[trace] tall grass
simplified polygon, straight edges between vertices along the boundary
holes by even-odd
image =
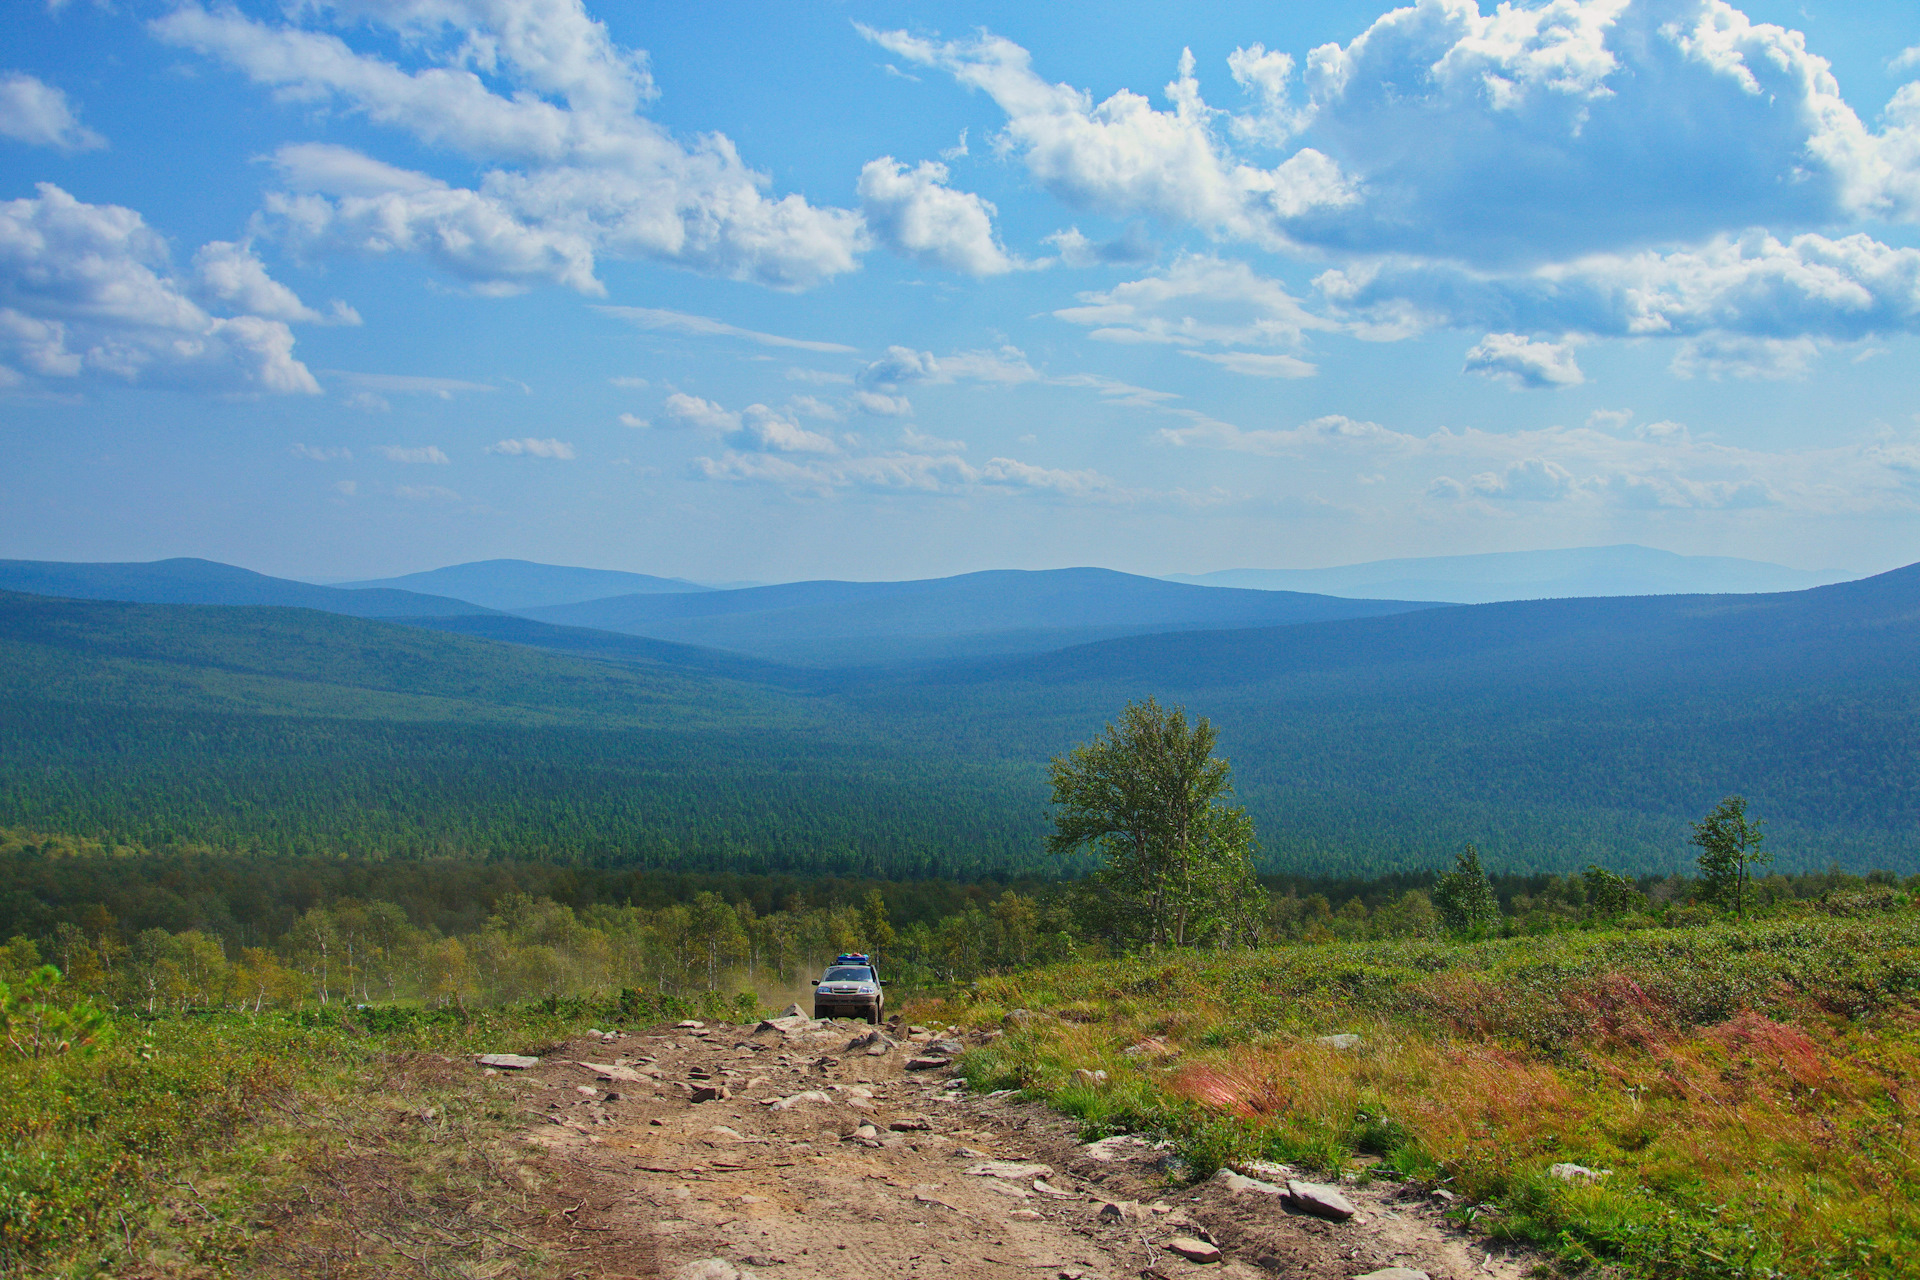
[[[1365,1176],[1421,1179],[1452,1188],[1481,1228],[1542,1247],[1570,1268],[1605,1262],[1642,1277],[1900,1275],[1920,1245],[1920,1126],[1920,917],[1905,912],[1855,920],[1804,920],[1652,932],[1567,934],[1456,945],[1428,942],[1354,944],[1062,965],[983,982],[936,1012],[980,1022],[1019,1007],[1042,1013],[973,1055],[966,1065],[977,1084],[1024,1088],[1079,1117],[1089,1132],[1154,1129],[1176,1139],[1194,1177],[1230,1160],[1263,1157]],[[1594,1184],[1562,1182],[1547,1172],[1564,1161],[1607,1172]],[[1318,1040],[1329,1033],[1359,1033],[1360,1045],[1344,1050]],[[1106,1084],[1075,1084],[1077,1067],[1105,1069]],[[1170,1051],[1125,1052],[1151,1036]]]

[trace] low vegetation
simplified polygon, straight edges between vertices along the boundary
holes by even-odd
[[[945,1000],[936,1015],[973,1023],[1005,1021],[1006,1034],[967,1061],[975,1088],[1019,1088],[1079,1117],[1089,1136],[1127,1129],[1173,1138],[1193,1178],[1233,1160],[1273,1159],[1320,1171],[1429,1183],[1458,1195],[1456,1216],[1493,1236],[1538,1246],[1570,1272],[1605,1263],[1647,1277],[1895,1275],[1920,1243],[1916,1070],[1920,1070],[1920,915],[1899,909],[1847,918],[1817,916],[1661,930],[1603,930],[1470,942],[1416,939],[1056,965],[984,981]],[[1595,1172],[1556,1178],[1557,1163]]]

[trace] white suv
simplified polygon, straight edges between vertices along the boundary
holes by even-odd
[[[863,957],[844,956],[827,968],[821,978],[814,981],[814,1017],[821,1019],[840,1017],[858,1018],[876,1025],[882,1020],[884,1004],[883,985],[870,961]]]

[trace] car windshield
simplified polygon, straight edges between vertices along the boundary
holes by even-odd
[[[823,980],[829,982],[863,982],[872,980],[871,970],[864,967],[835,967],[828,969]]]

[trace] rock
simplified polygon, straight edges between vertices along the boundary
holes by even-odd
[[[932,1043],[927,1047],[930,1053],[939,1054],[951,1057],[959,1055],[964,1052],[964,1046],[960,1041],[952,1039],[943,1039]]]
[[[1107,1074],[1103,1071],[1096,1071],[1083,1068],[1074,1070],[1071,1079],[1073,1084],[1087,1088],[1093,1088],[1106,1082]]]
[[[951,1066],[951,1058],[922,1056],[909,1059],[905,1064],[905,1070],[910,1071],[921,1071],[943,1069]]]
[[[702,1103],[710,1101],[722,1101],[731,1099],[731,1092],[726,1085],[722,1084],[699,1085],[692,1089],[691,1101],[695,1103]]]
[[[1081,1150],[1081,1154],[1097,1162],[1106,1163],[1144,1158],[1156,1149],[1154,1144],[1131,1134],[1122,1134],[1113,1136],[1085,1145]]]
[[[990,1160],[970,1165],[965,1171],[967,1175],[1021,1181],[1026,1181],[1033,1178],[1050,1176],[1055,1170],[1048,1164]]]
[[[1451,1204],[1457,1201],[1456,1193],[1443,1189],[1435,1189],[1430,1194],[1430,1198],[1441,1204]]]
[[[786,1111],[804,1103],[817,1103],[831,1105],[833,1099],[825,1092],[818,1090],[808,1090],[786,1097],[773,1099],[767,1104],[773,1111]]]
[[[879,1132],[875,1126],[870,1123],[862,1123],[848,1137],[853,1140],[870,1141],[878,1140]]]
[[[522,1070],[536,1067],[541,1064],[541,1058],[512,1054],[485,1054],[478,1056],[477,1061],[480,1066],[510,1070]]]
[[[914,1117],[896,1120],[891,1122],[888,1127],[892,1132],[924,1132],[931,1131],[932,1125],[926,1119]]]
[[[1353,1280],[1431,1280],[1427,1272],[1405,1267],[1393,1266],[1356,1276]]]
[[[883,1032],[878,1030],[873,1030],[863,1035],[857,1036],[847,1044],[845,1052],[863,1051],[870,1056],[883,1056],[897,1046],[896,1042]]]
[[[676,1024],[677,1029],[699,1030],[704,1029],[706,1024],[701,1021],[688,1019],[690,1020],[684,1020]]]
[[[1198,1263],[1212,1263],[1221,1261],[1222,1255],[1218,1247],[1208,1242],[1190,1237],[1175,1237],[1165,1244],[1166,1249],[1190,1261]]]
[[[1044,1215],[1036,1210],[1021,1208],[1008,1211],[1007,1218],[1026,1221],[1034,1221],[1043,1220]]]
[[[1112,1225],[1128,1222],[1143,1222],[1149,1220],[1151,1215],[1145,1207],[1134,1201],[1110,1201],[1102,1203],[1097,1211],[1096,1216],[1101,1222]]]
[[[756,1280],[752,1273],[738,1269],[723,1259],[709,1258],[688,1263],[675,1274],[676,1280]]]
[[[792,1018],[796,1017],[805,1018],[810,1017],[799,1003],[791,1003],[782,1010],[779,1016],[783,1018]]]
[[[1124,1049],[1122,1054],[1132,1057],[1145,1057],[1170,1055],[1177,1052],[1162,1039],[1155,1037],[1148,1037]]]
[[[1035,1178],[1031,1184],[1033,1190],[1042,1194],[1057,1198],[1077,1198],[1076,1193],[1054,1186],[1042,1178]]]
[[[1293,1177],[1294,1172],[1291,1166],[1264,1161],[1246,1161],[1236,1166],[1236,1171],[1246,1176],[1283,1184]]]
[[[771,1031],[789,1035],[808,1029],[814,1025],[812,1019],[803,1014],[794,1014],[763,1020],[756,1025],[755,1035]]]
[[[1013,1009],[1003,1016],[1002,1024],[1010,1028],[1022,1028],[1028,1026],[1034,1021],[1035,1015],[1024,1009]]]
[[[632,1068],[610,1064],[602,1064],[585,1061],[576,1061],[574,1065],[595,1073],[600,1079],[625,1083],[643,1083],[646,1077]]]
[[[1338,1050],[1346,1051],[1360,1047],[1365,1043],[1362,1036],[1352,1033],[1342,1033],[1318,1037],[1316,1043]]]
[[[1558,1163],[1551,1166],[1548,1172],[1551,1177],[1568,1183],[1593,1183],[1610,1174],[1611,1170],[1596,1170],[1572,1163]]]
[[[1233,1193],[1255,1193],[1265,1195],[1280,1196],[1286,1194],[1286,1189],[1273,1183],[1243,1176],[1227,1168],[1222,1168],[1216,1172],[1212,1180]]]
[[[743,1134],[728,1126],[714,1126],[708,1131],[714,1135],[735,1142],[744,1142],[749,1141]]]
[[[1358,1211],[1336,1187],[1293,1180],[1287,1183],[1287,1192],[1290,1203],[1296,1208],[1308,1213],[1342,1222],[1350,1220]]]

